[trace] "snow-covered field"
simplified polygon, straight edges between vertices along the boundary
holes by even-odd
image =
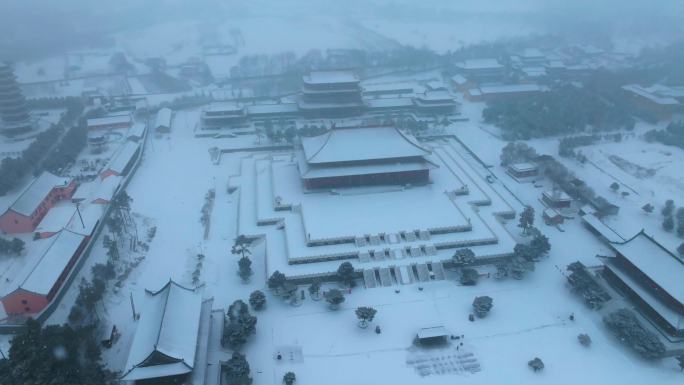
[[[663,384],[678,383],[682,379],[673,359],[656,364],[643,362],[620,345],[605,329],[599,317],[571,295],[561,271],[569,263],[578,259],[587,264],[596,264],[594,255],[603,251],[603,246],[590,235],[576,219],[564,224],[565,233],[540,225],[553,244],[550,257],[539,264],[536,271],[521,281],[484,279],[475,287],[460,286],[451,280],[415,285],[353,290],[340,310],[330,311],[324,301],[305,300],[301,307],[294,307],[269,294],[267,309],[256,313],[259,318],[256,335],[245,347],[255,384],[279,384],[285,371],[295,371],[299,383],[353,383],[434,384],[457,381],[479,384],[506,383],[575,384],[580,383]],[[236,233],[237,200],[226,191],[229,176],[238,172],[241,154],[225,155],[220,164],[213,164],[208,150],[217,143],[210,139],[193,137],[192,128],[198,116],[197,110],[177,114],[170,136],[150,137],[142,163],[127,191],[133,197],[132,210],[153,220],[159,229],[144,259],[117,294],[108,293],[102,315],[122,331],[122,337],[111,350],[105,351],[105,358],[112,369],[119,370],[124,365],[135,328],[128,298],[130,293],[138,303],[144,288],[157,289],[170,279],[189,286],[196,253],[206,254],[200,277],[205,297],[214,297],[215,308],[225,308],[235,299],[246,299],[253,289],[265,289],[264,243],[253,246],[254,276],[244,285],[236,274],[237,260],[229,251]],[[417,357],[435,359],[465,352],[474,354],[482,371],[421,376],[412,363]],[[458,350],[418,351],[410,345],[418,328],[444,324],[452,334],[465,335],[464,346]],[[467,320],[472,300],[477,294],[494,297],[494,308],[488,317],[471,323]],[[199,220],[204,195],[211,188],[217,189],[208,239],[204,239]],[[354,308],[368,305],[378,309],[378,314],[370,329],[357,328]],[[536,207],[540,207],[531,184],[519,184],[514,193]],[[547,368],[540,374],[533,374],[526,362],[536,356],[542,358]],[[588,333],[594,342],[590,348],[584,348],[575,340],[578,333]],[[477,154],[494,160],[499,154],[492,139],[487,150]],[[275,354],[301,350],[294,360],[275,360]],[[468,130],[488,135],[470,123],[453,128],[456,132]],[[53,318],[60,323],[68,313],[68,306],[62,306]],[[104,249],[97,249],[88,264],[104,260]],[[372,330],[378,324],[383,332],[379,336]],[[575,322],[567,320],[570,313],[575,313]],[[218,354],[226,359],[229,350]],[[502,180],[508,185],[516,182]]]

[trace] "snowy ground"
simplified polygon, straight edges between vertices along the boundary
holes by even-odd
[[[416,285],[372,289],[356,288],[339,311],[330,311],[323,301],[305,300],[301,307],[293,307],[270,295],[267,309],[258,313],[257,335],[245,347],[255,384],[279,384],[285,371],[294,371],[302,384],[332,383],[336,384],[359,383],[428,384],[459,380],[474,384],[510,383],[571,384],[584,383],[659,384],[679,383],[682,377],[672,359],[655,364],[643,362],[617,343],[603,326],[597,314],[586,309],[581,302],[570,294],[560,269],[577,258],[587,264],[596,264],[594,256],[604,249],[575,219],[564,225],[564,232],[540,225],[554,246],[550,256],[522,281],[484,279],[475,287],[460,287],[451,280],[424,284],[421,292]],[[107,293],[103,314],[122,331],[122,338],[104,355],[110,367],[117,371],[123,367],[135,328],[128,297],[131,293],[138,303],[144,288],[157,289],[171,278],[190,286],[198,252],[206,254],[200,277],[205,297],[215,297],[215,308],[225,308],[235,299],[246,299],[253,289],[265,289],[264,243],[258,243],[253,247],[254,275],[248,284],[242,284],[236,274],[236,257],[228,252],[236,232],[237,199],[227,193],[228,177],[239,172],[241,154],[226,155],[218,166],[212,162],[208,149],[217,143],[209,138],[195,138],[192,131],[198,111],[178,113],[170,135],[150,136],[142,163],[127,191],[133,198],[132,211],[149,218],[158,226],[157,233],[143,261],[132,272],[123,288],[117,294]],[[430,358],[452,356],[454,347],[445,351],[418,351],[410,345],[417,328],[443,324],[454,334],[465,335],[464,346],[456,352],[471,352],[483,369],[478,373],[456,372],[450,374],[421,376],[410,361],[423,354]],[[495,164],[499,144],[473,122],[451,128],[481,147],[475,147],[480,157]],[[510,187],[517,196],[540,210],[535,186],[504,179],[500,170],[494,170],[500,184]],[[488,318],[471,323],[467,320],[472,300],[477,294],[494,297],[494,308]],[[205,241],[199,219],[205,193],[211,188],[217,189],[209,236]],[[370,329],[357,328],[353,309],[365,305],[374,306],[379,312]],[[547,365],[543,373],[535,374],[527,368],[527,361],[537,356]],[[589,333],[594,343],[587,349],[578,344],[575,337],[580,333]],[[301,350],[294,360],[275,360],[275,354]],[[88,264],[104,259],[104,250],[97,248]],[[61,322],[68,312],[66,304],[54,317]],[[375,325],[382,326],[382,335],[372,332]],[[573,323],[566,318],[572,311],[577,317]],[[225,359],[230,351],[222,351],[217,355]],[[509,230],[516,235],[515,224],[511,222]]]

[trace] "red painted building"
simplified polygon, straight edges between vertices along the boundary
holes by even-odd
[[[59,201],[63,200],[70,199],[76,187],[76,183],[72,180],[56,176],[47,172],[43,172],[40,176],[33,181],[19,196],[13,204],[0,217],[0,230],[9,234],[33,232],[36,227],[54,204]]]
[[[59,234],[49,239],[41,241],[47,243],[41,253],[33,253],[28,255],[20,270],[15,272],[10,283],[6,285],[6,291],[2,293],[1,301],[7,314],[11,316],[16,315],[36,314],[43,310],[52,300],[58,292],[74,267],[88,242],[90,237],[63,229]]]
[[[429,182],[429,170],[437,167],[425,158],[431,152],[424,148],[412,137],[391,126],[334,128],[322,135],[302,139],[302,150],[298,152],[298,168],[305,187],[311,189],[319,189],[390,184],[423,184]]]

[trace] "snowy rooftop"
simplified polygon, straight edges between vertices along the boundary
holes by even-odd
[[[216,103],[212,103],[204,109],[204,112],[214,113],[221,112],[240,112],[244,110],[242,106],[238,104],[229,102],[220,102]]]
[[[139,147],[139,144],[131,141],[126,141],[117,151],[110,160],[104,170],[111,170],[119,174],[121,174],[125,168],[129,163],[135,154]]]
[[[430,152],[417,143],[416,139],[394,127],[384,126],[380,127],[335,128],[322,135],[302,139],[303,150],[306,160],[309,164],[371,160],[427,156]]]
[[[462,85],[467,83],[468,81],[465,77],[459,74],[458,74],[451,77],[451,81],[458,85]]]
[[[611,243],[612,247],[679,302],[684,303],[684,266],[684,262],[677,258],[673,253],[666,249],[649,236],[642,231],[624,243]]]
[[[635,84],[630,84],[622,87],[625,91],[631,92],[642,97],[650,100],[654,103],[662,105],[678,105],[679,101],[671,96],[664,95],[659,92],[661,89],[654,86],[650,87],[643,87],[639,85]]]
[[[436,90],[434,91],[427,91],[423,94],[418,95],[416,99],[427,101],[453,101],[453,96],[446,90]]]
[[[171,127],[172,110],[168,108],[163,108],[158,111],[156,119],[155,127]]]
[[[29,216],[34,212],[43,200],[50,192],[55,187],[66,187],[70,182],[65,178],[59,177],[48,172],[43,172],[27,187],[12,205],[10,209],[22,215]]]
[[[546,90],[544,87],[536,84],[508,84],[504,85],[491,85],[481,86],[479,89],[482,94],[501,94],[508,93],[531,92],[541,92]]]
[[[133,124],[129,129],[127,133],[127,137],[137,137],[141,138],[144,134],[146,128],[146,124],[141,122],[140,122]]]
[[[442,326],[437,326],[433,327],[424,328],[420,329],[417,335],[419,339],[431,338],[442,337],[446,337],[450,334],[446,328]]]
[[[313,71],[309,74],[303,76],[304,82],[310,84],[321,84],[342,83],[346,83],[359,82],[360,80],[358,76],[354,73],[350,71]]]
[[[545,56],[539,49],[535,48],[525,48],[520,54],[521,57],[527,59],[536,59],[545,58]]]
[[[529,171],[536,170],[539,168],[536,164],[524,162],[525,163],[519,163],[511,164],[509,167],[513,170],[519,172]]]
[[[43,232],[52,233],[57,232],[64,228],[69,222],[75,213],[76,209],[75,205],[68,203],[52,207],[49,211],[37,226],[35,231],[43,233]]]
[[[11,285],[6,285],[3,295],[6,295],[19,288],[38,294],[47,295],[58,279],[81,244],[85,237],[81,235],[63,229],[59,234],[49,239],[50,244],[38,258],[34,261],[28,261],[17,274]]]
[[[140,308],[141,314],[126,366],[123,380],[133,380],[166,376],[187,373],[194,367],[202,305],[202,297],[200,292],[181,286],[170,280],[165,286],[156,292],[146,291],[144,302]],[[147,364],[148,357],[161,357],[180,362],[161,364]]]
[[[367,106],[372,109],[375,108],[393,108],[410,107],[414,105],[412,98],[381,98],[377,99],[367,99],[366,102]]]
[[[83,201],[90,202],[99,199],[106,201],[110,201],[114,194],[121,183],[122,177],[118,176],[111,176],[103,180],[98,179],[80,184],[72,197],[72,201],[77,202]]]
[[[543,195],[549,199],[556,201],[562,201],[571,200],[571,197],[563,191],[561,190],[548,190],[543,192]]]
[[[262,104],[250,105],[246,107],[249,114],[256,114],[254,115],[263,114],[286,113],[293,113],[298,112],[298,108],[296,103],[281,103],[279,104]]]
[[[363,92],[368,93],[408,93],[413,92],[416,83],[409,83],[393,82],[391,83],[367,84],[362,85]]]
[[[92,235],[95,227],[102,218],[105,210],[105,206],[97,204],[84,204],[79,206],[79,210],[76,214],[72,216],[65,229],[81,235],[88,236]],[[80,212],[80,215],[77,214]]]
[[[489,58],[484,58],[482,59],[471,59],[456,63],[455,66],[460,69],[467,70],[474,70],[495,69],[502,69],[503,65],[500,64],[497,59]]]
[[[92,118],[87,120],[87,124],[89,127],[96,126],[108,125],[117,124],[127,124],[132,122],[132,118],[129,113],[128,114],[120,115],[109,116],[98,118]]]

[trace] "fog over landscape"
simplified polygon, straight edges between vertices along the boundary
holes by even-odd
[[[684,382],[684,4],[676,0],[422,0],[117,0],[0,0],[0,385],[314,385],[561,384],[672,385]]]

